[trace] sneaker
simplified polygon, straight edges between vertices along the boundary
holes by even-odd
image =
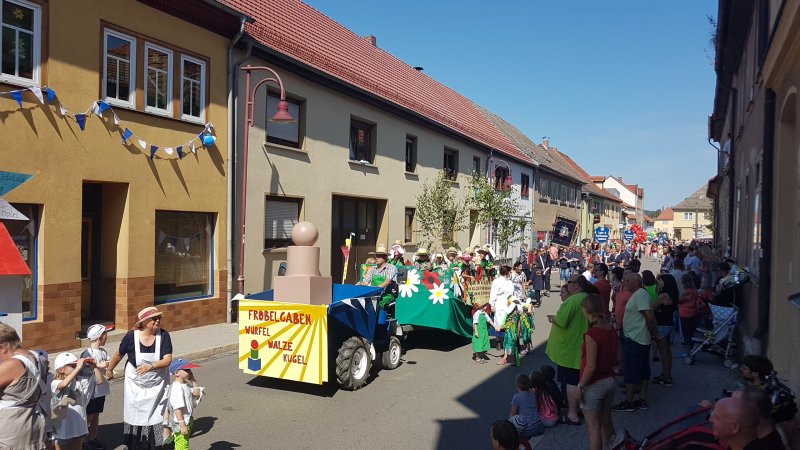
[[[672,386],[672,378],[668,379],[661,377],[656,377],[652,379],[652,383],[653,385],[664,386]]]
[[[632,412],[636,410],[636,407],[635,402],[628,402],[623,400],[619,403],[611,407],[612,412],[613,411],[622,412]]]
[[[648,405],[646,401],[641,399],[633,401],[633,405],[636,409],[643,410],[649,410]]]

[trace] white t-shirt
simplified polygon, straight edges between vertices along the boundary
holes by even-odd
[[[193,412],[195,403],[192,394],[192,387],[186,383],[181,383],[174,381],[171,386],[169,399],[170,405],[174,411],[184,408],[184,421],[188,426],[188,424]],[[172,421],[178,424],[178,417],[173,413]]]
[[[64,440],[76,438],[88,434],[87,418],[85,409],[90,397],[90,380],[85,377],[78,376],[69,386],[62,390],[57,389],[62,380],[54,379],[50,384],[53,397],[57,397],[62,394],[73,399],[74,403],[67,406],[68,410],[64,418],[54,422],[55,428],[55,438]]]
[[[91,357],[99,364],[110,360],[108,353],[104,348],[92,349],[94,348],[89,347],[82,353],[80,357],[83,358]],[[94,384],[94,390],[92,398],[105,396],[110,394],[110,386],[105,376],[105,371],[101,369],[100,371],[105,382],[101,384],[92,383]],[[92,374],[92,380],[94,380],[93,373]]]

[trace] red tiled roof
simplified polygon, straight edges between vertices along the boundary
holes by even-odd
[[[669,220],[674,220],[674,213],[672,209],[671,208],[667,208],[654,220],[658,221]]]
[[[586,190],[593,194],[598,195],[616,202],[623,203],[618,197],[611,192],[594,184],[594,179],[599,178],[601,182],[604,177],[593,177],[587,172],[570,157],[564,153],[556,150],[555,152],[562,158],[562,160],[578,173],[586,182],[585,186]]]
[[[592,182],[598,183],[602,183],[605,181],[606,177],[602,176],[591,176],[590,178]]]
[[[643,214],[643,220],[647,222],[653,222],[653,219],[648,216],[647,214]]]
[[[19,251],[13,241],[4,224],[0,223],[0,276],[5,275],[30,275],[31,273],[26,263],[22,258]]]
[[[454,131],[519,160],[529,162],[531,158],[519,149],[487,120],[470,100],[412,67],[308,5],[299,0],[223,0],[228,4],[252,16],[257,22],[246,27],[248,33],[261,44],[390,102],[415,112]]]

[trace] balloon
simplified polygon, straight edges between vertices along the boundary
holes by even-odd
[[[211,146],[215,144],[216,138],[214,135],[207,133],[203,135],[202,141],[204,146]]]

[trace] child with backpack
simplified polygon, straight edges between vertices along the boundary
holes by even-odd
[[[77,358],[73,353],[65,352],[57,356],[54,363],[55,373],[54,379],[51,384],[53,414],[57,416],[55,423],[55,450],[82,450],[84,438],[88,433],[88,427],[86,413],[86,407],[93,392],[94,383],[100,384],[104,383],[104,378],[91,358]],[[82,372],[84,366],[90,368],[94,379]]]
[[[202,397],[204,389],[200,387],[191,369],[202,367],[191,363],[184,359],[180,358],[175,360],[170,364],[169,371],[174,377],[173,382],[167,391],[168,403],[165,415],[168,415],[168,430],[164,431],[168,433],[167,441],[171,436],[174,440],[174,450],[189,450],[189,440],[193,426],[193,412]]]
[[[81,355],[82,358],[91,358],[95,360],[95,365],[99,368],[104,379],[104,383],[96,384],[91,399],[87,405],[86,410],[88,425],[88,441],[86,444],[90,450],[104,450],[105,446],[96,438],[99,430],[99,415],[104,411],[105,397],[110,394],[110,387],[105,377],[104,373],[110,359],[108,352],[103,347],[107,340],[107,334],[105,326],[100,324],[94,324],[87,329],[87,337],[90,341],[90,345]]]

